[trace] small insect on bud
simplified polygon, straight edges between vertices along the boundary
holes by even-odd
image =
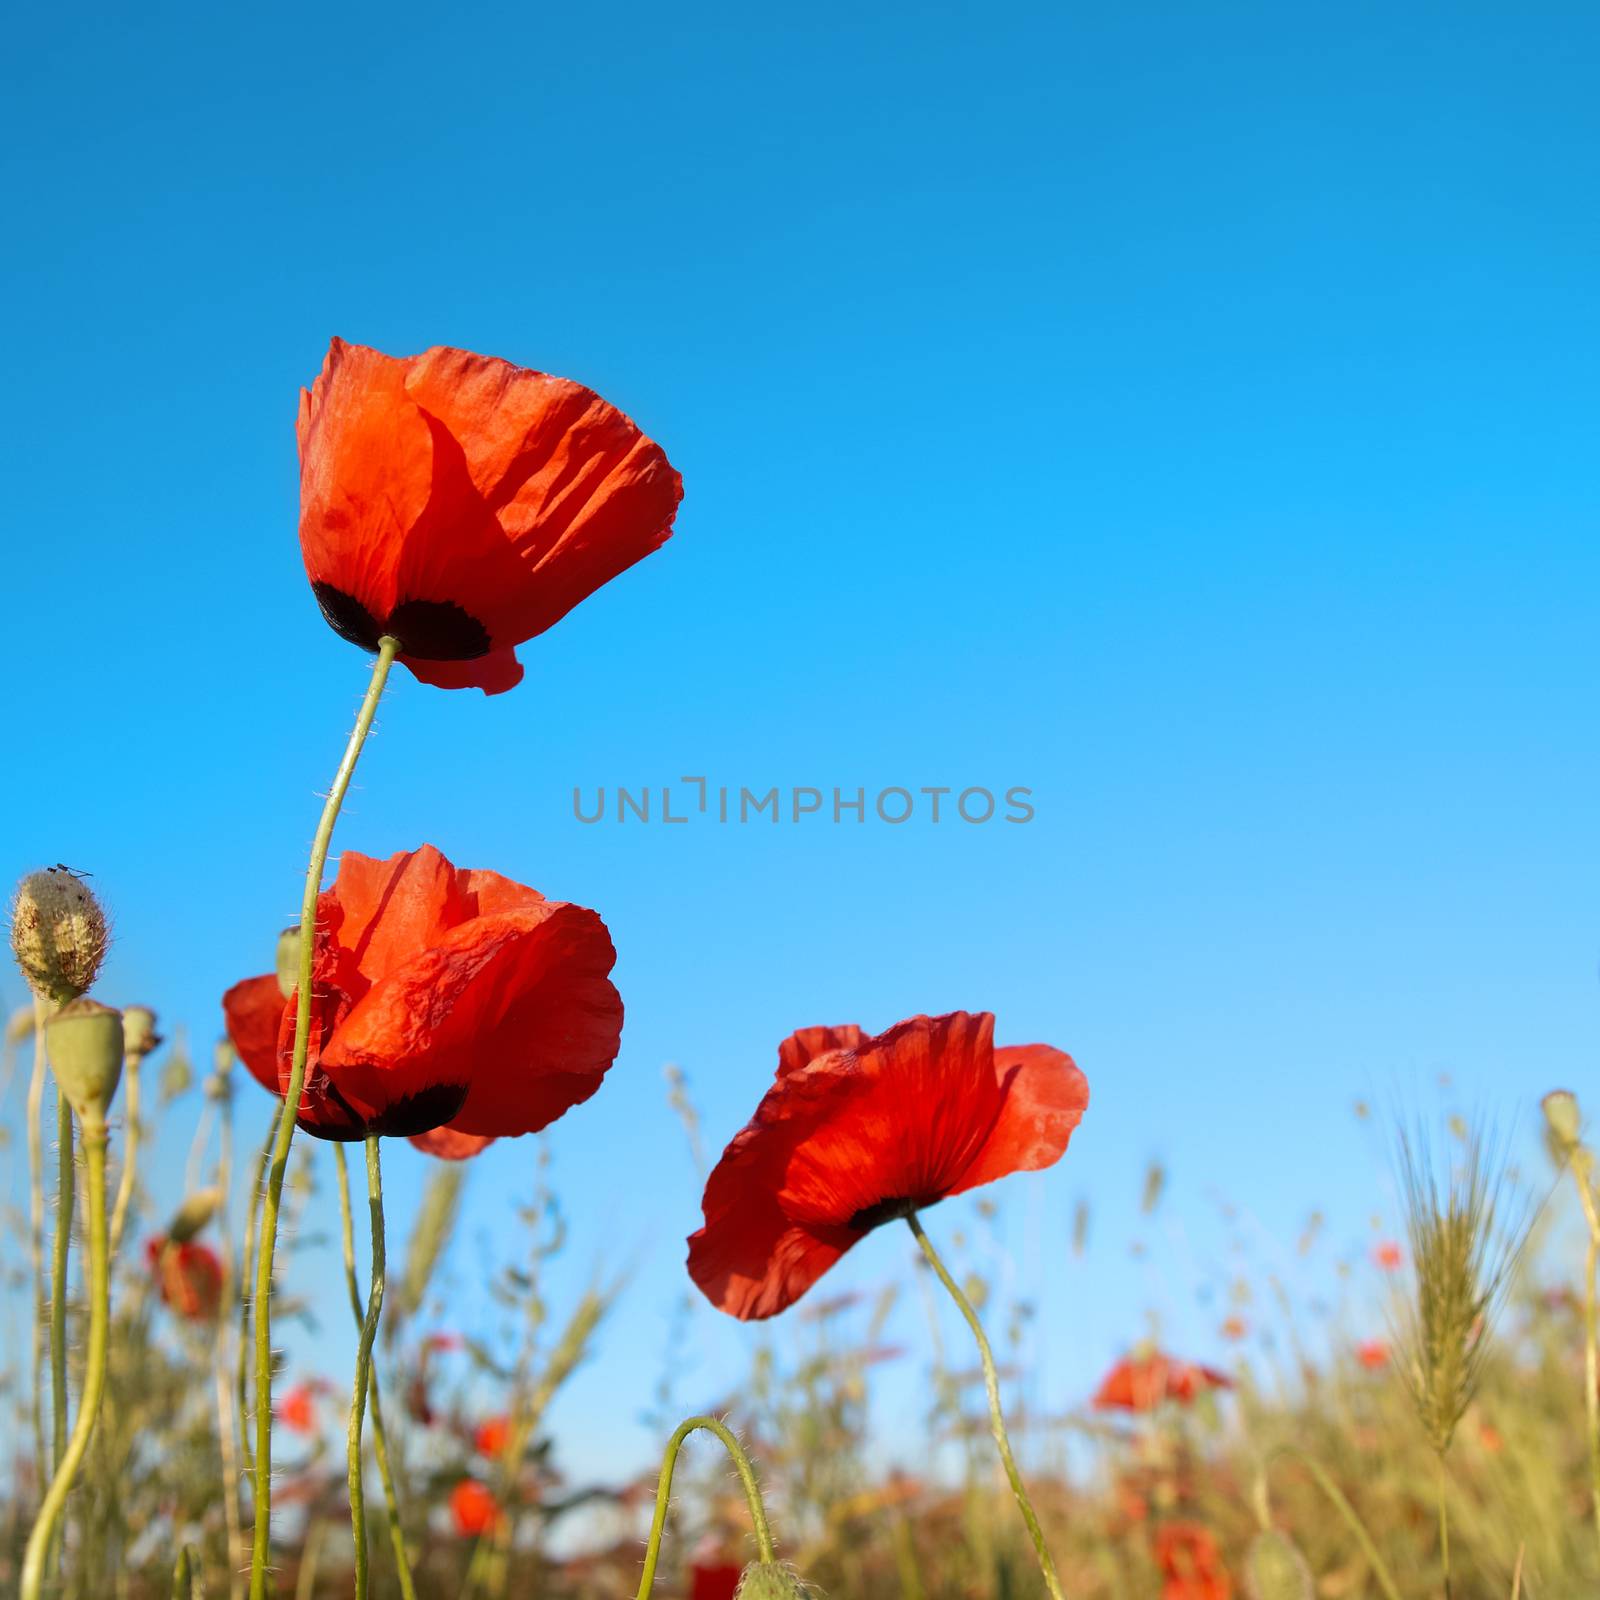
[[[157,1030],[155,1013],[151,1009],[141,1006],[130,1006],[123,1009],[124,1048],[127,1056],[142,1059],[153,1051],[163,1042]]]
[[[169,1224],[166,1237],[174,1244],[185,1244],[200,1233],[222,1207],[224,1197],[220,1187],[206,1187],[186,1196]]]
[[[736,1600],[805,1600],[807,1590],[790,1569],[776,1562],[753,1562],[745,1568],[736,1591]]]
[[[1569,1157],[1579,1143],[1581,1132],[1581,1120],[1577,1098],[1570,1090],[1556,1090],[1545,1095],[1541,1103],[1552,1145],[1561,1158]]]
[[[121,1076],[124,1051],[124,1033],[121,1013],[84,996],[71,1001],[45,1023],[46,1053],[60,1088],[86,1128],[102,1125]]]
[[[45,999],[60,1006],[90,989],[102,965],[110,940],[105,914],[83,878],[62,865],[26,875],[18,885],[11,911],[11,937],[13,953],[31,989]]]
[[[276,972],[279,989],[286,1000],[293,994],[298,986],[301,938],[299,925],[283,929],[278,938],[276,957]]]
[[[1291,1539],[1279,1530],[1270,1528],[1261,1532],[1252,1543],[1245,1559],[1245,1584],[1250,1600],[1314,1600],[1315,1591],[1312,1576],[1303,1557]]]

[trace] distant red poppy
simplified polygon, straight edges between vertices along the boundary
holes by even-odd
[[[1139,1358],[1126,1358],[1116,1363],[1103,1380],[1093,1400],[1096,1409],[1117,1409],[1139,1412],[1152,1410],[1169,1401],[1187,1405],[1207,1390],[1232,1388],[1232,1381],[1226,1374],[1205,1366],[1179,1361],[1158,1352]]]
[[[487,1419],[477,1426],[474,1436],[474,1449],[481,1455],[492,1458],[502,1454],[510,1437],[512,1419],[503,1415]]]
[[[993,1015],[956,1013],[936,1018],[918,1015],[873,1038],[856,1026],[804,1028],[780,1045],[778,1074],[749,1124],[729,1144],[707,1183],[703,1203],[705,1223],[689,1240],[688,1271],[712,1303],[740,1319],[768,1318],[793,1303],[854,1244],[878,1226],[1015,1171],[1049,1167],[1063,1154],[1088,1102],[1087,1082],[1068,1055],[1044,1045],[993,1047]]]
[[[449,1509],[456,1531],[463,1536],[476,1536],[489,1532],[499,1523],[501,1514],[492,1492],[479,1481],[465,1477],[455,1485],[449,1496]]]
[[[690,1569],[690,1600],[735,1600],[744,1568],[739,1564],[723,1562],[695,1562]]]
[[[209,1246],[195,1241],[172,1243],[162,1235],[147,1241],[146,1258],[163,1303],[188,1320],[200,1322],[212,1320],[219,1310],[223,1281],[223,1268],[220,1258]]]
[[[281,1396],[275,1408],[276,1418],[292,1431],[309,1436],[317,1430],[316,1401],[328,1392],[329,1386],[325,1381],[312,1379],[301,1381],[290,1388]]]
[[[1403,1264],[1403,1253],[1400,1246],[1392,1241],[1383,1241],[1375,1246],[1372,1253],[1374,1262],[1382,1269],[1389,1272],[1398,1271]]]
[[[334,339],[314,388],[302,392],[297,433],[301,467],[301,547],[307,573],[326,620],[343,637],[371,651],[385,632],[401,641],[400,660],[422,681],[445,688],[511,689],[523,676],[513,648],[549,628],[584,598],[661,545],[670,534],[683,485],[661,449],[619,411],[579,384],[458,349],[438,347],[404,359]]]
[[[222,1004],[228,1035],[240,1059],[254,1078],[272,1093],[280,1095],[277,1059],[278,1040],[285,1002],[276,974],[268,974],[240,981],[224,993]]]
[[[312,1031],[298,1123],[310,1134],[336,1140],[443,1133],[422,1147],[457,1159],[495,1138],[537,1131],[595,1092],[618,1052],[622,1003],[608,976],[616,956],[602,920],[592,910],[554,901],[493,872],[455,868],[431,845],[381,861],[346,851],[336,881],[319,899],[313,961]],[[225,1005],[240,1053],[254,1053],[268,996],[261,978],[230,989]],[[275,1091],[286,1092],[291,1071],[297,1005],[293,996],[278,1003]]]
[[[470,1159],[495,1141],[493,1136],[467,1134],[448,1127],[440,1127],[411,1137],[409,1142],[418,1149],[437,1158],[454,1161]]]
[[[1156,1561],[1163,1578],[1161,1600],[1231,1600],[1233,1585],[1222,1559],[1215,1537],[1205,1528],[1192,1523],[1168,1522],[1157,1531],[1155,1550]]]
[[[1382,1339],[1369,1339],[1359,1343],[1356,1348],[1356,1356],[1360,1365],[1369,1370],[1378,1370],[1387,1366],[1391,1358],[1390,1346]]]

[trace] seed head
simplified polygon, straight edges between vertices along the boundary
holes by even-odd
[[[199,1234],[222,1207],[224,1197],[220,1188],[208,1187],[193,1192],[186,1196],[173,1217],[167,1231],[167,1238],[174,1244],[185,1244]]]
[[[745,1568],[736,1591],[736,1600],[805,1600],[807,1592],[805,1587],[788,1567],[776,1562],[753,1562]]]
[[[45,1036],[47,1056],[61,1091],[86,1127],[102,1126],[120,1078],[124,1053],[124,1033],[121,1013],[85,996],[71,1000],[46,1022]]]
[[[1541,1103],[1545,1118],[1547,1138],[1552,1155],[1559,1164],[1565,1165],[1580,1147],[1582,1127],[1577,1097],[1569,1090],[1556,1090],[1545,1095]]]
[[[32,991],[59,1006],[87,992],[98,974],[109,944],[107,917],[84,879],[67,867],[57,866],[26,875],[18,885],[11,910],[11,941],[15,958]]]
[[[142,1058],[150,1053],[160,1045],[162,1040],[157,1030],[157,1018],[151,1009],[141,1006],[130,1006],[123,1009],[124,1048],[127,1056]]]
[[[278,938],[276,952],[276,972],[279,989],[286,1000],[293,995],[298,985],[301,937],[299,925],[283,929]]]

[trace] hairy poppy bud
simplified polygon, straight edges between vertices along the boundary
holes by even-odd
[[[153,1011],[144,1006],[130,1006],[123,1009],[124,1050],[127,1056],[142,1058],[159,1046],[162,1041],[156,1027],[156,1017]]]
[[[1246,1588],[1251,1600],[1314,1600],[1314,1585],[1309,1569],[1294,1542],[1277,1529],[1265,1529],[1252,1542],[1245,1561]]]
[[[71,1001],[46,1022],[47,1055],[61,1090],[86,1127],[102,1124],[120,1078],[124,1052],[123,1020],[119,1012],[84,996]]]
[[[300,927],[296,925],[283,930],[278,937],[276,957],[276,972],[279,989],[284,998],[288,999],[295,991],[298,985],[301,942]]]
[[[736,1600],[804,1600],[805,1588],[787,1567],[774,1562],[754,1562],[745,1568],[736,1591]]]
[[[11,935],[13,953],[32,991],[59,1006],[90,989],[105,957],[110,937],[104,912],[83,879],[66,867],[58,866],[26,875],[18,885],[12,908]]]
[[[1546,1094],[1541,1103],[1552,1144],[1561,1157],[1569,1156],[1579,1143],[1581,1132],[1581,1120],[1577,1098],[1571,1091],[1557,1090]]]
[[[218,1187],[207,1187],[186,1196],[169,1224],[167,1239],[174,1244],[183,1244],[193,1239],[219,1211],[223,1203],[223,1193]]]

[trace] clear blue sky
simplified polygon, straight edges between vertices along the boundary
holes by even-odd
[[[338,840],[377,855],[424,842],[601,910],[614,933],[628,1018],[622,1055],[601,1095],[552,1130],[553,1174],[572,1224],[556,1311],[598,1262],[638,1269],[602,1352],[557,1413],[574,1470],[620,1470],[648,1453],[632,1415],[648,1401],[699,1190],[660,1086],[663,1061],[684,1064],[717,1149],[751,1111],[791,1027],[971,1006],[996,1010],[1001,1040],[1068,1047],[1091,1079],[1092,1110],[1059,1170],[997,1190],[1018,1286],[1044,1293],[1036,1391],[1071,1405],[1156,1306],[1196,1356],[1219,1349],[1191,1281],[1227,1249],[1210,1197],[1224,1191],[1286,1248],[1313,1206],[1332,1215],[1331,1247],[1358,1256],[1383,1197],[1382,1165],[1348,1106],[1394,1086],[1431,1105],[1435,1073],[1506,1116],[1561,1080],[1596,1098],[1597,470],[1600,23],[1589,5],[1264,4],[887,7],[197,7],[19,12],[2,71],[8,234],[5,876],[58,860],[93,871],[120,930],[105,997],[152,1003],[205,1047],[226,985],[268,966],[273,935],[295,913],[307,840],[367,668],[317,617],[296,550],[295,403],[333,333],[399,354],[451,342],[584,380],[663,441],[687,486],[676,538],[523,652],[528,677],[511,695],[442,694],[397,674]],[[578,826],[572,786],[664,784],[691,772],[736,785],[1029,785],[1038,813],[1029,826]],[[470,1307],[476,1236],[510,1251],[510,1200],[532,1182],[532,1144],[497,1146],[473,1171],[457,1280]],[[759,1336],[704,1311],[682,1398],[707,1401]],[[1143,1263],[1128,1258],[1141,1169],[1153,1153],[1173,1169],[1171,1207]],[[879,1235],[828,1282],[874,1284],[904,1267],[905,1239]],[[330,1330],[317,1359],[343,1376],[344,1313],[322,1257],[304,1262]],[[403,1233],[424,1160],[390,1152],[391,1213]],[[176,1106],[155,1182],[169,1200],[197,1097]],[[1095,1249],[1075,1262],[1066,1241],[1077,1195],[1096,1205]],[[914,1298],[900,1331],[925,1349]],[[241,1082],[247,1129],[265,1109]]]

